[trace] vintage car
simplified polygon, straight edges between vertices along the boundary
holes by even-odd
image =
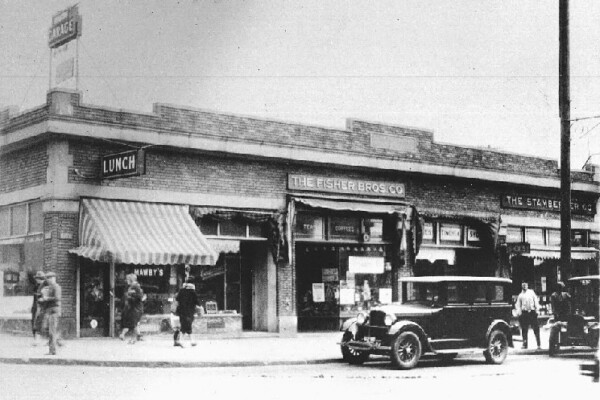
[[[394,366],[400,369],[410,369],[415,367],[423,354],[430,353],[446,360],[451,360],[460,353],[478,351],[482,349],[486,360],[490,363],[499,364],[505,360],[509,347],[513,346],[509,323],[511,316],[511,280],[503,278],[454,276],[429,276],[401,278],[402,302],[374,307],[370,310],[344,322],[341,329],[344,333],[340,344],[344,360],[352,364],[360,364],[368,360],[370,354],[389,355]]]
[[[599,343],[599,333],[600,329],[599,322],[599,296],[600,276],[595,275],[591,276],[582,276],[569,279],[566,284],[567,291],[571,294],[571,313],[566,323],[555,324],[552,317],[547,323],[551,328],[549,342],[549,355],[553,356],[557,354],[561,347],[570,346],[584,346],[593,348],[597,348]]]

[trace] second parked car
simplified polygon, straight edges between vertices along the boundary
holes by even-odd
[[[388,305],[381,305],[344,322],[342,328],[344,332],[341,344],[342,357],[351,364],[359,364],[367,361],[371,354],[389,355],[395,367],[402,369],[414,368],[423,354],[430,353],[446,359],[452,359],[460,353],[480,349],[489,363],[499,364],[504,361],[512,344],[509,322],[511,317],[511,280],[502,278],[453,276],[404,277],[401,282],[402,301]]]

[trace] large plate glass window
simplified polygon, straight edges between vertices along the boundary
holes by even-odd
[[[543,229],[539,228],[525,228],[525,242],[527,242],[531,244],[532,245],[545,245],[544,240]]]
[[[548,230],[547,231],[547,236],[548,240],[547,245],[550,246],[560,246],[561,242],[561,239],[560,230],[554,229],[550,229]]]
[[[522,229],[519,227],[508,227],[507,230],[506,242],[509,243],[521,243],[523,242]]]

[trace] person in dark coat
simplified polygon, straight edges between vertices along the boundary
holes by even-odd
[[[192,338],[192,327],[197,305],[198,307],[198,299],[192,277],[188,277],[176,296],[177,306],[176,313],[180,319],[180,331],[176,329],[174,335],[174,346],[184,347],[180,340],[180,336],[188,334],[187,335],[191,345],[195,347],[196,343]]]
[[[41,292],[43,288],[46,284],[45,279],[45,273],[42,271],[38,271],[35,275],[35,280],[33,298],[33,303],[31,308],[32,318],[32,330],[34,341],[33,345],[36,346],[40,343],[40,337],[42,333],[43,321],[44,315],[43,311],[43,307],[41,304],[37,304],[41,296]]]
[[[140,336],[139,329],[139,325],[143,312],[143,292],[135,274],[128,274],[126,277],[128,287],[123,300],[123,306],[121,322],[122,330],[119,336],[121,340],[125,340],[125,336],[129,330],[133,332],[132,339],[127,343],[131,344],[135,344]]]

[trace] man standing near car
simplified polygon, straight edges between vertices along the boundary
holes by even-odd
[[[556,285],[555,290],[551,296],[551,304],[554,321],[550,331],[549,346],[550,355],[554,354],[557,349],[558,340],[558,336],[561,329],[566,326],[568,319],[571,314],[571,296],[566,290],[564,283],[559,281]]]
[[[522,291],[519,295],[516,302],[515,307],[519,316],[519,324],[520,322],[523,341],[523,349],[528,349],[528,335],[529,327],[531,326],[534,332],[537,344],[537,348],[541,349],[539,328],[538,321],[539,302],[537,296],[533,290],[528,288],[528,282],[522,282]]]

